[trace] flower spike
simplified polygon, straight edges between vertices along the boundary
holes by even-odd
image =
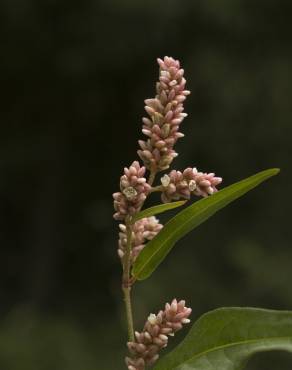
[[[180,124],[187,115],[184,111],[183,102],[190,93],[185,87],[186,81],[184,77],[184,70],[180,68],[180,62],[170,57],[164,57],[164,60],[158,58],[158,63],[160,67],[159,81],[156,86],[156,91],[157,95],[152,99],[145,99],[145,109],[149,117],[143,117],[143,127],[142,131],[148,138],[146,141],[140,140],[139,144],[141,148],[138,152],[139,157],[143,160],[145,167],[152,171],[156,172],[167,169],[170,165],[173,159],[178,155],[173,148],[178,139],[184,136],[179,130]]]
[[[116,211],[113,217],[117,220],[124,220],[128,215],[132,215],[138,212],[143,204],[151,188],[144,177],[145,171],[146,171],[145,167],[140,167],[139,161],[134,161],[130,167],[124,169],[124,174],[120,180],[120,188],[121,192],[113,193],[114,203],[114,207]]]
[[[166,347],[168,343],[168,337],[172,336],[186,324],[190,323],[189,317],[192,311],[191,308],[186,308],[184,300],[178,301],[175,299],[170,303],[166,303],[165,309],[160,311],[157,315],[153,314],[150,314],[141,333],[135,332],[136,341],[127,343],[131,356],[132,357],[126,357],[126,363],[128,367],[128,370],[144,370],[146,365],[153,365],[158,359],[160,350]]]
[[[183,172],[172,170],[168,175],[164,175],[161,179],[162,189],[162,193],[161,198],[164,203],[183,198],[184,199],[190,199],[191,194],[198,196],[206,197],[218,191],[216,187],[218,185],[222,182],[222,177],[216,177],[214,173],[206,173],[198,172],[196,168],[186,168]]]

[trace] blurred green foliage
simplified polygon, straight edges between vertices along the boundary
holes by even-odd
[[[136,158],[137,140],[140,136],[140,118],[143,114],[143,99],[153,96],[157,73],[155,57],[169,55],[181,59],[192,94],[185,105],[189,116],[184,123],[185,138],[179,142],[177,149],[180,155],[173,165],[178,169],[195,166],[204,171],[214,171],[224,178],[225,186],[265,168],[281,167],[280,175],[227,209],[181,241],[153,276],[135,289],[135,318],[139,329],[150,311],[155,313],[168,299],[184,297],[194,310],[193,320],[207,310],[221,306],[256,306],[280,309],[292,309],[291,230],[291,203],[288,192],[291,181],[292,133],[291,5],[290,1],[234,0],[169,1],[99,0],[70,1],[2,0],[0,7],[1,46],[0,175],[0,282],[0,368],[6,370],[120,369],[124,353],[126,334],[120,290],[120,267],[116,253],[117,225],[112,220],[112,192],[116,191],[122,168]],[[250,364],[249,370],[276,369],[272,355],[262,355]],[[291,369],[291,357],[276,353],[280,370]]]

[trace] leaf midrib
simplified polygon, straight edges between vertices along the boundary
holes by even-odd
[[[266,337],[254,339],[240,341],[215,347],[195,355],[182,362],[175,366],[179,366],[184,364],[192,360],[194,360],[201,357],[206,355],[209,353],[217,351],[223,349],[228,348],[239,345],[251,344],[262,341],[283,340],[288,339],[292,340],[292,336],[283,336],[279,337],[272,337],[266,338]],[[176,367],[172,367],[173,370]]]

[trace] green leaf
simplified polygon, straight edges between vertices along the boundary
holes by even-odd
[[[177,241],[193,229],[205,221],[218,211],[230,203],[258,185],[265,180],[272,176],[276,175],[280,169],[269,169],[252,176],[229,186],[206,198],[200,200],[191,205],[180,212],[167,223],[163,228],[152,240],[148,242],[146,247],[141,252],[135,262],[132,270],[132,274],[136,279],[141,280],[145,279],[150,276],[170,251]]]
[[[165,212],[165,211],[173,209],[181,206],[185,204],[187,202],[185,201],[179,201],[175,202],[157,205],[146,209],[140,212],[133,216],[132,221],[132,223],[134,223],[139,220],[143,218],[148,217]]]
[[[160,360],[154,368],[154,370],[242,370],[252,355],[258,352],[273,350],[284,350],[292,352],[292,312],[268,310],[253,308],[222,308],[210,312],[204,315],[195,323],[182,343],[169,354]],[[278,369],[277,364],[274,369]]]

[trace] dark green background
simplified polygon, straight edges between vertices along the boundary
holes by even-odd
[[[224,177],[224,186],[266,168],[281,167],[281,173],[217,215],[179,243],[158,271],[143,284],[136,284],[134,304],[137,328],[141,328],[149,312],[155,312],[173,297],[184,298],[193,309],[193,321],[205,311],[221,306],[256,306],[279,309],[292,309],[291,187],[291,100],[292,96],[291,1],[223,0],[177,1],[99,0],[67,1],[45,0],[2,0],[0,5],[1,55],[0,215],[0,370],[104,370],[121,369],[125,348],[126,332],[120,288],[121,269],[116,255],[117,223],[112,220],[112,192],[117,191],[122,168],[136,159],[137,141],[141,136],[141,121],[144,99],[154,95],[154,86],[158,73],[155,57],[169,55],[180,59],[186,72],[187,86],[192,92],[185,106],[189,115],[181,129],[187,136],[176,145],[180,155],[173,164],[176,169],[195,166],[204,171],[213,171]],[[292,365],[292,355],[263,354],[249,364],[249,370],[289,370]]]

